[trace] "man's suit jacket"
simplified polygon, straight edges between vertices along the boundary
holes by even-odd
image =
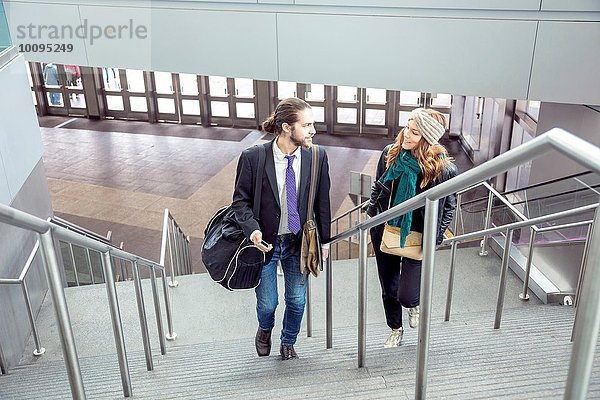
[[[278,233],[281,211],[272,146],[276,144],[274,139],[273,141],[259,145],[265,147],[266,155],[264,172],[261,187],[261,198],[259,215],[255,216],[253,212],[253,202],[255,182],[257,171],[259,155],[258,147],[254,146],[243,151],[238,162],[232,206],[237,220],[248,239],[253,231],[260,230],[266,242],[274,244]],[[314,207],[316,224],[322,243],[328,242],[330,238],[331,217],[329,192],[330,188],[329,169],[327,155],[323,148],[319,148],[319,159]],[[312,154],[309,149],[302,148],[300,180],[298,199],[299,213],[302,227],[307,219],[307,211],[310,183],[310,173]],[[299,254],[300,250],[300,240],[293,252]],[[266,255],[268,262],[272,256],[273,250]]]

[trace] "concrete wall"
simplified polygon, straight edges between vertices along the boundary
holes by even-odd
[[[5,54],[0,60],[0,88],[11,95],[0,96],[0,202],[44,219],[52,215],[52,207],[42,159],[42,145],[40,132],[30,91],[23,55]],[[23,352],[30,330],[25,304],[20,286],[0,285],[0,342],[9,367],[17,364]],[[18,278],[28,258],[36,240],[36,234],[0,223],[0,278]],[[46,291],[46,281],[39,255],[35,260],[26,280],[31,297],[32,307],[37,315]]]
[[[600,75],[595,72],[600,63],[600,2],[593,0],[560,1],[556,0],[325,0],[233,0],[213,1],[190,0],[170,1],[128,0],[117,2],[106,0],[83,0],[76,3],[65,0],[4,0],[14,44],[49,43],[73,44],[73,52],[26,53],[27,60],[96,66],[104,66],[249,78],[433,92],[515,99],[527,99],[580,104],[600,104]],[[104,37],[93,40],[88,37],[49,37],[50,25],[74,29],[85,25],[90,32],[92,27],[128,26],[120,39]],[[36,38],[39,26],[46,26],[40,38]],[[139,28],[142,35],[128,35]],[[109,36],[116,35],[109,28]]]

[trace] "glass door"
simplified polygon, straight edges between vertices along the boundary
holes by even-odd
[[[406,126],[408,122],[409,116],[411,111],[416,108],[421,107],[425,104],[425,94],[421,92],[409,91],[399,91],[397,95],[398,102],[397,103],[398,123],[397,128],[402,128]]]
[[[202,100],[200,88],[202,87],[202,79],[200,76],[193,74],[180,73],[175,75],[176,82],[179,89],[179,98],[180,119],[182,124],[200,124],[203,122],[202,113]]]
[[[298,84],[298,94],[299,98],[303,98],[312,108],[315,120],[315,128],[318,133],[325,133],[328,131],[327,126],[326,115],[329,115],[328,111],[327,93],[331,88],[327,86],[319,84]]]
[[[228,86],[233,85],[235,94],[232,97],[235,116],[232,124],[237,127],[246,127],[255,128],[257,127],[256,114],[256,90],[254,80],[242,78],[228,78]]]
[[[103,85],[103,91],[106,108],[105,113],[106,116],[111,116],[115,118],[126,118],[123,86],[124,86],[121,80],[121,72],[118,68],[106,67],[101,68]]]
[[[151,75],[153,80],[153,84],[155,92],[156,106],[156,114],[157,120],[175,122],[180,122],[179,109],[179,104],[176,91],[173,89],[177,87],[176,75],[168,72],[152,72]]]
[[[231,93],[234,92],[234,88],[230,81],[226,77],[218,76],[210,76],[207,78],[208,82],[208,92],[207,99],[209,113],[208,112],[211,125],[231,127],[233,126],[233,117],[235,114],[235,110],[231,96]]]
[[[335,133],[344,134],[360,134],[361,119],[362,117],[361,108],[363,91],[356,87],[344,86],[334,87],[334,118],[333,129]]]
[[[68,115],[67,109],[65,106],[65,100],[63,90],[66,83],[65,81],[64,70],[62,65],[51,63],[42,64],[43,83],[44,81],[43,89],[47,106],[47,110],[49,114],[60,115]]]
[[[144,71],[127,69],[127,70],[109,67],[102,68],[103,75],[104,93],[106,104],[106,115],[121,119],[148,120],[147,77]]]
[[[363,88],[362,90],[361,101],[361,115],[360,134],[374,134],[387,136],[389,131],[388,127],[389,105],[394,103],[390,99],[391,93],[384,89]]]
[[[126,118],[131,119],[148,121],[148,88],[149,74],[141,70],[126,69],[120,71],[121,79],[127,90],[123,92],[123,99],[125,106]]]
[[[69,115],[87,116],[87,109],[85,96],[80,69],[78,65],[64,65],[62,69],[64,76],[65,85],[64,88],[64,97],[66,100],[66,106]]]

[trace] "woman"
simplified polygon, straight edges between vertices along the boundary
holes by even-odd
[[[445,131],[445,120],[442,114],[434,110],[419,108],[411,112],[407,126],[400,131],[394,143],[387,146],[383,151],[379,161],[367,212],[371,217],[407,200],[432,187],[457,175],[457,170],[446,150],[438,141]],[[410,327],[414,328],[418,325],[419,315],[421,261],[385,253],[380,250],[384,226],[380,225],[371,229],[371,236],[376,258],[384,308],[388,325],[392,330],[383,347],[399,347],[403,335],[402,314],[402,306],[408,309]],[[409,231],[423,232],[425,207],[391,220],[387,223],[401,228],[401,243],[403,243]],[[456,204],[455,195],[440,199],[436,243],[440,244],[443,239],[443,234],[453,218]]]

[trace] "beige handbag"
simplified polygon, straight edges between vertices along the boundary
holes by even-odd
[[[400,247],[400,227],[395,227],[385,223],[380,249],[382,252],[398,256],[405,257],[415,260],[423,260],[422,245],[422,233],[414,231],[410,231],[408,236],[406,237],[406,241],[404,247]],[[388,209],[391,208],[391,204],[393,192],[393,184],[390,193],[390,199]]]
[[[410,231],[405,243],[404,248],[400,247],[400,228],[385,224],[380,249],[382,252],[403,257],[405,257],[416,260],[423,260],[422,245],[422,233],[414,231]]]

